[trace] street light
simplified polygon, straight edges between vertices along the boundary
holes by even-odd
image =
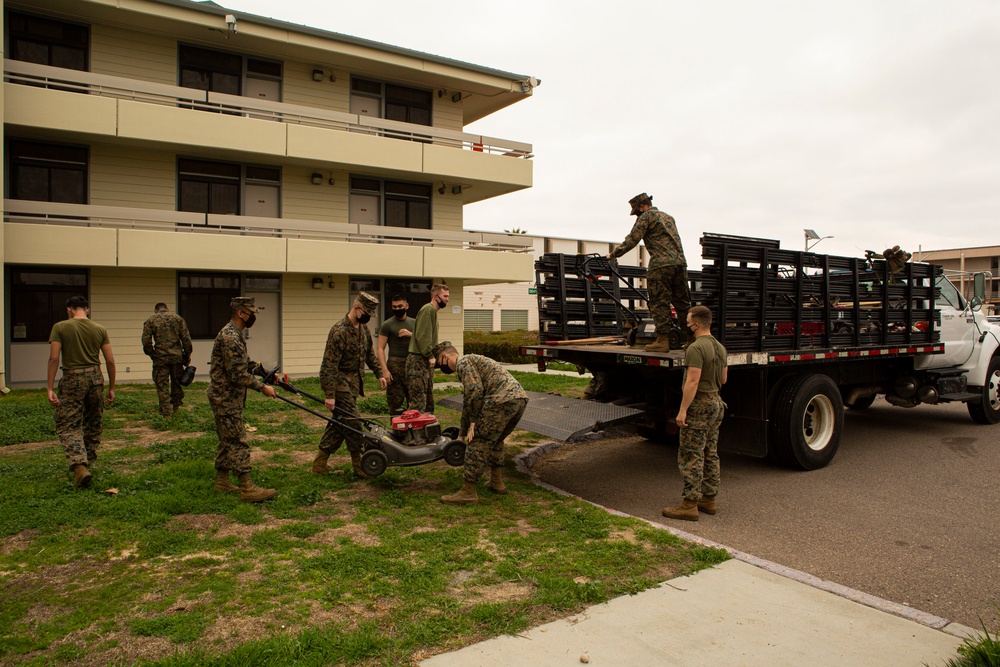
[[[821,241],[828,238],[833,238],[833,236],[820,236],[815,230],[809,229],[804,229],[805,245],[805,251],[808,252]]]

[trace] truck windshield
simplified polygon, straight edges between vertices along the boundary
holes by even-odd
[[[964,300],[956,287],[946,277],[942,276],[938,278],[937,285],[940,290],[940,298],[958,310],[964,310],[965,306]]]

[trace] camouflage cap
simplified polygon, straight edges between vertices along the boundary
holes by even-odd
[[[652,197],[644,192],[629,200],[629,204],[632,206],[630,215],[640,215],[639,206],[646,204],[651,204]]]
[[[378,299],[362,291],[356,296],[356,301],[363,311],[373,317],[377,311],[377,307],[379,303]]]
[[[254,297],[239,296],[231,299],[230,306],[233,309],[241,309],[256,313],[255,299]]]
[[[453,347],[452,343],[449,341],[442,341],[432,348],[432,355],[435,359],[443,352],[447,349]]]

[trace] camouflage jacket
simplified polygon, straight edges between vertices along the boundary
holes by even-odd
[[[261,379],[252,375],[251,370],[258,365],[249,359],[245,339],[234,323],[230,321],[217,335],[212,350],[210,366],[210,383],[207,393],[213,411],[218,414],[241,413],[246,401],[246,392],[248,388],[261,391],[264,385]]]
[[[520,398],[527,399],[527,394],[513,376],[496,361],[481,355],[469,354],[460,356],[456,364],[456,373],[463,386],[464,395],[460,431],[461,437],[465,437],[471,423],[475,422],[485,409]]]
[[[363,369],[365,363],[375,374],[376,378],[381,378],[382,372],[374,352],[371,333],[367,325],[354,326],[347,315],[342,320],[333,325],[330,330],[320,369],[320,383],[326,398],[335,398],[336,391],[351,392],[354,396],[363,395]]]
[[[671,216],[658,210],[654,207],[639,216],[629,234],[622,243],[612,254],[613,258],[620,257],[633,249],[642,239],[650,256],[649,270],[669,266],[687,265],[675,221]]]
[[[188,328],[184,319],[178,314],[167,311],[162,311],[153,314],[145,321],[141,338],[143,351],[146,355],[152,358],[154,364],[189,363],[192,352],[192,343]]]

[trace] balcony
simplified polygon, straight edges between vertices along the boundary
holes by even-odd
[[[4,200],[4,262],[9,263],[80,266],[103,266],[296,273],[371,273],[374,267],[384,277],[451,277],[473,282],[526,281],[533,277],[532,244],[522,236],[476,232],[453,232],[275,218],[218,215],[171,211],[16,200]]]
[[[428,181],[442,180],[462,184],[465,204],[528,188],[532,183],[532,148],[530,144],[359,115],[243,97],[10,60],[4,60],[5,123],[69,133],[111,137],[137,145],[159,145],[179,151],[201,148],[263,160],[290,162],[334,169],[403,173]]]

